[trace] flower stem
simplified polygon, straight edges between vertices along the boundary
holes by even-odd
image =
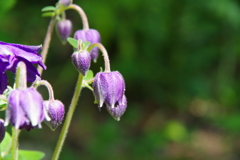
[[[41,55],[43,59],[42,61],[44,65],[44,63],[45,63],[49,47],[51,39],[51,37],[54,26],[56,20],[56,16],[52,17],[52,18],[49,24],[47,32],[45,38],[42,50]],[[40,75],[41,75],[43,70],[38,64],[38,68],[37,69]]]
[[[71,120],[77,104],[80,94],[82,87],[83,75],[81,74],[79,74],[78,80],[76,85],[76,89],[75,90],[74,95],[71,102],[67,115],[59,138],[53,155],[52,160],[58,160],[60,153],[64,143],[64,141],[68,132]]]
[[[108,54],[104,46],[100,43],[95,43],[91,44],[88,48],[89,53],[94,47],[98,47],[101,51],[103,54],[105,65],[105,72],[110,72],[111,71],[110,68],[110,63],[109,59]]]
[[[66,9],[73,9],[77,11],[81,17],[83,25],[83,30],[89,30],[89,26],[87,17],[85,13],[82,8],[77,5],[73,4],[72,4]]]
[[[49,100],[54,100],[54,93],[51,85],[48,81],[44,80],[39,80],[41,81],[34,81],[36,82],[32,85],[36,88],[39,87],[41,85],[45,86],[47,88],[49,96]]]
[[[12,130],[12,160],[18,160],[18,131],[13,125]]]

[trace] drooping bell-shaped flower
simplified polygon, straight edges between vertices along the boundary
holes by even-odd
[[[64,106],[62,102],[58,100],[47,100],[49,101],[44,101],[43,105],[47,112],[49,117],[50,117],[51,120],[49,121],[45,121],[49,127],[53,130],[54,130],[60,125],[63,120],[65,111]]]
[[[8,70],[14,73],[16,72],[16,67],[18,63],[18,62],[22,61],[26,64],[27,70],[27,81],[32,82],[36,79],[36,76],[40,76],[37,70],[34,66],[34,64],[38,64],[39,65],[44,69],[46,69],[46,66],[42,63],[42,59],[41,55],[38,54],[38,52],[42,47],[41,45],[37,46],[30,46],[18,44],[1,42],[0,40],[0,94],[2,94],[4,90],[5,90],[7,86],[8,81],[7,83],[6,71]]]
[[[0,144],[4,138],[5,134],[5,130],[4,121],[3,119],[0,119]]]
[[[99,107],[102,107],[104,104],[106,107],[110,107],[113,108],[118,104],[122,105],[122,100],[125,88],[125,83],[123,78],[121,74],[117,71],[112,71],[114,72],[101,72],[97,73],[94,79],[93,85],[94,93],[99,105]]]
[[[5,126],[9,124],[10,123],[17,129],[24,129],[29,130],[38,126],[40,129],[41,127],[41,122],[45,119],[50,120],[43,106],[43,100],[41,96],[35,89],[31,87],[32,88],[23,89],[19,89],[13,90],[10,94],[8,98],[8,107],[6,111],[6,115]]]
[[[121,103],[117,103],[115,107],[114,108],[110,107],[106,107],[106,108],[111,116],[118,121],[119,121],[121,116],[123,115],[126,110],[127,106],[127,102],[126,97],[124,94],[122,98],[119,102]]]
[[[57,22],[57,33],[62,41],[65,42],[70,35],[71,35],[72,31],[72,22],[70,20],[66,19],[65,20],[61,20]]]
[[[72,61],[77,70],[83,75],[85,76],[86,72],[89,70],[91,62],[91,58],[89,52],[85,50],[80,50],[82,51],[77,51],[72,54]]]
[[[94,43],[100,43],[101,40],[100,35],[98,31],[94,29],[91,29],[87,30],[79,30],[75,32],[74,37],[77,40],[82,39],[83,41],[87,41],[91,43],[91,44]],[[99,50],[98,47],[94,47],[91,51],[90,53],[91,57],[92,60],[95,61],[97,60],[99,53],[98,54]]]

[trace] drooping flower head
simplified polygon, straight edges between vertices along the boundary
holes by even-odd
[[[90,53],[88,51],[84,50],[80,51],[77,51],[72,54],[72,61],[77,70],[83,75],[85,76],[85,75],[89,69],[90,68],[91,60]]]
[[[33,88],[29,88],[25,89],[19,89],[13,90],[10,94],[8,98],[8,107],[6,111],[6,115],[5,126],[9,124],[10,123],[17,129],[24,129],[29,130],[38,126],[40,129],[41,127],[41,122],[45,119],[50,120],[43,106],[43,100],[40,94]]]
[[[91,44],[94,43],[100,43],[101,40],[100,35],[98,31],[94,29],[91,29],[87,30],[79,30],[75,32],[74,37],[77,40],[82,39],[83,41],[87,41],[91,43]],[[94,47],[91,51],[90,53],[91,57],[92,60],[95,61],[97,60],[99,53],[98,54],[99,50],[98,47]]]
[[[72,5],[72,0],[59,0],[59,4],[64,5],[62,6],[68,7],[71,3]]]
[[[61,20],[57,22],[57,33],[62,41],[65,42],[70,35],[71,35],[72,31],[72,22],[70,20],[66,19],[65,20]]]
[[[109,107],[112,108],[116,107],[116,105],[122,105],[123,100],[122,100],[125,88],[125,83],[123,78],[121,74],[117,71],[112,71],[114,72],[101,72],[97,73],[94,79],[93,85],[94,93],[99,105],[99,107],[102,107],[104,105],[109,108]]]
[[[110,107],[106,107],[107,110],[112,117],[118,121],[119,121],[121,116],[123,115],[126,110],[127,106],[127,102],[126,97],[124,94],[122,98],[119,102],[121,103],[117,103],[115,107],[114,108]]]
[[[40,76],[37,70],[34,66],[34,64],[38,64],[39,65],[44,69],[46,69],[46,67],[42,62],[42,58],[38,53],[38,52],[42,47],[41,45],[37,46],[30,46],[18,44],[9,43],[1,42],[0,40],[0,94],[2,94],[4,90],[5,90],[7,86],[7,82],[6,71],[8,70],[14,73],[16,72],[16,67],[18,63],[18,62],[22,61],[26,64],[27,70],[27,81],[32,82],[36,79],[36,76]]]
[[[65,111],[64,106],[62,102],[58,100],[47,100],[49,101],[44,101],[43,105],[47,112],[49,117],[50,117],[51,120],[50,121],[46,121],[46,122],[51,129],[54,130],[60,125],[63,120]]]

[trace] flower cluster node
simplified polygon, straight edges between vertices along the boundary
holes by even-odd
[[[77,40],[82,39],[83,41],[87,41],[91,43],[91,44],[96,43],[100,43],[101,41],[100,35],[98,31],[94,29],[91,29],[87,30],[79,30],[75,32],[74,37]],[[91,51],[90,54],[91,58],[95,63],[97,59],[99,54],[99,50],[98,47],[94,47]]]

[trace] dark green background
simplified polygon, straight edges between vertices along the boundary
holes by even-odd
[[[61,156],[60,160],[94,159],[113,160],[134,159],[149,160],[153,159],[170,160],[240,160],[240,105],[240,17],[240,1],[236,0],[113,0],[74,0],[74,3],[80,5],[87,14],[90,27],[98,30],[102,38],[102,43],[108,51],[111,63],[111,69],[120,71],[125,78],[128,107],[120,122],[115,121],[105,110],[98,111],[97,105],[93,104],[94,99],[91,92],[87,89],[83,89]],[[33,45],[42,45],[50,18],[41,18],[41,8],[50,5],[55,5],[56,0],[0,0],[0,41]],[[67,110],[71,100],[78,73],[71,62],[72,47],[68,44],[63,46],[54,31],[46,64],[48,68],[43,74],[42,78],[48,80],[53,86],[56,98],[63,102]],[[61,126],[53,133],[44,123],[43,128],[30,131],[22,131],[20,138],[20,149],[33,149],[40,150],[46,153],[46,159],[50,159],[60,132]],[[67,18],[72,19],[74,32],[83,27],[77,11],[67,11]],[[101,55],[96,63],[92,63],[91,68],[96,74],[104,65]],[[47,99],[47,92],[45,88],[40,88],[44,98]],[[13,75],[9,73],[10,81],[14,80]]]

